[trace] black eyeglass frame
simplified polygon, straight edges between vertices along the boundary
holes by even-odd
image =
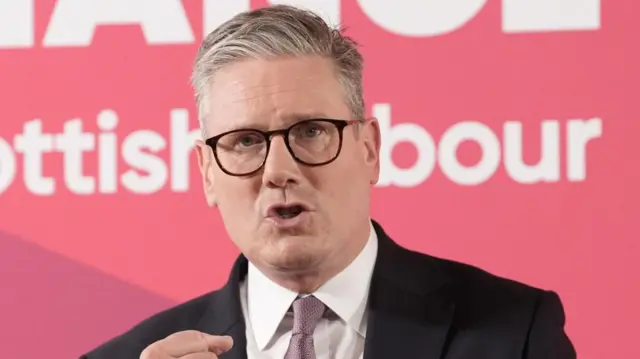
[[[295,161],[304,165],[312,167],[317,167],[326,165],[336,160],[340,155],[343,143],[343,137],[344,128],[350,125],[364,122],[368,119],[344,120],[321,118],[314,118],[297,122],[286,128],[269,131],[265,131],[249,128],[236,129],[219,134],[205,140],[205,142],[212,150],[216,161],[220,169],[226,174],[231,176],[240,177],[251,176],[263,169],[269,154],[272,137],[282,135],[286,148]],[[238,174],[229,171],[222,165],[217,152],[217,143],[223,137],[230,134],[245,131],[251,131],[262,135],[266,142],[266,152],[263,161],[255,170],[245,173]],[[289,134],[292,129],[303,124],[311,122],[322,122],[329,123],[335,126],[338,132],[339,140],[338,148],[335,155],[330,159],[326,161],[318,163],[309,163],[297,157],[292,148],[289,141]]]

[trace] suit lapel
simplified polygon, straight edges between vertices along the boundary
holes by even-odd
[[[435,261],[397,246],[384,232],[378,224],[374,222],[379,241],[379,249],[372,279],[369,301],[368,327],[365,345],[364,359],[402,358],[407,359],[417,358],[436,359],[443,357],[454,312],[454,302],[451,297],[451,290],[445,272]]]
[[[422,255],[411,252],[396,245],[384,232],[380,225],[374,221],[373,224],[379,239],[378,253],[373,275],[369,297],[367,333],[364,352],[364,359],[412,358],[437,359],[443,357],[449,331],[454,313],[454,303],[451,297],[451,290],[445,272],[436,261]],[[240,255],[233,267],[227,284],[219,291],[212,294],[211,303],[195,329],[214,335],[231,335],[234,339],[233,349],[221,357],[225,359],[247,359],[245,327],[239,292],[240,284],[247,274],[248,262],[244,256]]]
[[[232,337],[234,341],[233,348],[228,352],[220,356],[225,359],[247,359],[247,355],[246,348],[247,344],[246,337],[246,328],[243,315],[239,291],[241,282],[245,278],[248,267],[248,262],[244,256],[240,255],[234,265],[227,283],[220,291],[214,293],[211,299],[211,303],[198,324],[197,329],[203,332],[214,335],[228,335]]]

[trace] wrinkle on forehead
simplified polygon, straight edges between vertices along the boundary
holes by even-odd
[[[229,65],[217,73],[211,86],[210,108],[215,120],[207,121],[211,133],[218,133],[238,127],[268,128],[286,123],[305,114],[322,117],[343,115],[346,108],[342,88],[329,61],[321,58],[313,59],[298,58],[279,61],[273,60],[251,60]]]

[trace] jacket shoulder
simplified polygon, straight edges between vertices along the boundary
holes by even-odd
[[[482,350],[492,347],[503,351],[510,347],[513,353],[524,353],[524,357],[546,358],[550,359],[561,358],[576,358],[576,352],[564,329],[566,319],[563,304],[558,294],[554,291],[536,287],[520,282],[493,274],[478,267],[449,260],[436,259],[449,275],[453,297],[456,304],[455,332],[464,334],[459,337],[469,339],[469,333],[475,333],[477,338],[482,338]]]
[[[504,276],[498,275],[480,267],[456,261],[444,259],[435,259],[440,261],[443,267],[451,277],[456,285],[457,289],[468,294],[476,294],[480,295],[485,294],[491,297],[499,296],[532,297],[538,296],[545,290],[520,281],[508,278]]]
[[[457,316],[457,323],[460,327],[473,328],[482,328],[488,332],[498,331],[501,337],[511,337],[515,340],[523,340],[529,331],[542,303],[554,302],[562,309],[560,299],[555,292],[534,286],[512,279],[497,275],[479,267],[451,260],[420,254],[423,261],[428,261],[437,265],[448,278],[451,298],[455,301]],[[557,315],[563,318],[563,312],[557,312]],[[507,333],[501,332],[506,329]]]
[[[127,331],[115,337],[82,356],[81,359],[108,359],[112,358],[127,359],[138,359],[140,354],[147,346],[176,332],[191,329],[195,329],[201,319],[215,297],[216,291],[195,298],[183,303],[167,309],[151,316],[140,322]]]
[[[433,257],[424,255],[430,260],[439,262],[439,265],[450,279],[456,300],[464,306],[479,307],[486,310],[491,307],[509,308],[511,306],[520,306],[533,309],[539,299],[548,291],[542,288],[536,287],[526,283],[492,273],[480,267],[452,260]]]

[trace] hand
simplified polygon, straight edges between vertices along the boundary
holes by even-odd
[[[188,330],[175,333],[148,346],[141,354],[140,359],[216,359],[222,354],[230,350],[233,345],[233,339],[229,336],[215,336],[193,330]]]

